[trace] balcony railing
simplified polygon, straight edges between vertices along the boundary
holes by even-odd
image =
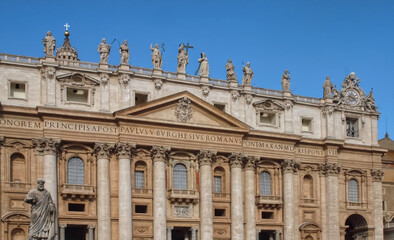
[[[230,194],[228,193],[213,193],[213,198],[222,199],[228,199],[230,198]]]
[[[316,205],[318,203],[317,199],[308,199],[304,198],[306,199],[301,199],[300,203],[303,205]]]
[[[86,185],[68,184],[66,183],[61,186],[61,191],[60,191],[63,198],[78,199],[86,199],[84,198],[92,199],[95,195],[94,187],[90,185]]]
[[[366,203],[362,202],[347,202],[347,208],[350,209],[365,209],[367,205]]]
[[[142,188],[133,188],[132,190],[132,194],[135,195],[152,195],[152,189]]]
[[[169,190],[168,191],[168,198],[169,198],[171,202],[179,202],[177,203],[186,202],[197,202],[199,197],[199,193],[195,190],[189,189],[171,189]]]
[[[256,197],[256,204],[261,208],[279,208],[283,205],[282,198],[281,196],[275,195],[259,195],[257,196]]]

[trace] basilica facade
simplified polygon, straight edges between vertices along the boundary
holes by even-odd
[[[211,239],[254,240],[314,240],[383,239],[382,190],[382,169],[381,158],[385,151],[378,146],[377,123],[379,115],[372,93],[364,94],[361,81],[354,72],[345,77],[339,90],[326,78],[322,99],[295,95],[290,90],[290,76],[286,70],[282,77],[282,91],[253,87],[253,72],[249,65],[244,68],[243,84],[239,84],[231,61],[226,65],[227,81],[209,78],[209,65],[204,53],[200,59],[200,76],[188,75],[185,70],[188,61],[187,46],[181,45],[179,49],[177,73],[161,70],[163,60],[158,46],[151,46],[153,69],[129,66],[127,40],[121,46],[121,65],[112,67],[107,61],[110,50],[104,39],[98,48],[100,63],[79,61],[78,53],[71,45],[67,31],[63,45],[55,51],[50,34],[44,39],[45,57],[37,58],[0,53],[0,163],[1,239],[9,240],[26,239],[30,220],[30,205],[24,202],[27,192],[35,186],[38,178],[43,178],[57,209],[58,239],[89,240],[133,239],[138,240],[207,240]]]

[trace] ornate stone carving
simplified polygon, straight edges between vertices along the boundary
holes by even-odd
[[[237,82],[237,76],[235,72],[235,68],[233,64],[232,65],[232,60],[230,59],[228,59],[228,63],[225,66],[225,68],[227,72],[227,81],[232,82]]]
[[[193,109],[192,111],[191,105],[191,101],[186,97],[184,97],[179,100],[176,108],[175,109],[175,116],[177,117],[178,121],[185,122],[189,121],[192,117]]]
[[[0,147],[4,141],[4,136],[0,136]]]
[[[135,228],[138,233],[145,233],[150,229],[148,227],[142,226],[139,226],[135,227]]]
[[[246,94],[245,97],[245,101],[249,106],[251,104],[253,100],[253,96],[250,94]]]
[[[34,139],[32,140],[33,146],[36,150],[38,153],[42,153],[45,155],[56,155],[58,147],[60,143],[60,139],[48,138],[41,138],[39,139]]]
[[[129,42],[126,40],[125,39],[122,45],[121,44],[119,50],[121,57],[121,64],[125,64],[128,65],[129,63],[129,48],[127,44]]]
[[[101,73],[100,75],[101,83],[104,87],[105,86],[108,84],[109,80],[109,75],[106,73]]]
[[[373,90],[371,89],[370,93],[363,99],[363,103],[365,107],[366,111],[371,112],[377,112],[378,109],[375,103],[375,100],[373,96]]]
[[[156,89],[156,90],[160,90],[162,88],[163,82],[161,79],[155,79],[154,81],[154,85]]]
[[[285,92],[290,92],[290,72],[286,69],[283,74],[282,77],[281,81],[282,87],[282,91]]]
[[[215,228],[215,231],[216,235],[222,236],[226,234],[227,232],[227,230],[223,228]]]
[[[248,156],[244,158],[244,166],[245,170],[254,170],[256,169],[256,165],[258,158],[259,157],[252,156]]]
[[[162,146],[153,146],[151,150],[151,157],[154,163],[155,162],[160,161],[165,162],[167,159],[170,149],[170,147]]]
[[[323,85],[323,98],[325,98],[323,99],[332,98],[332,91],[333,85],[330,79],[330,76],[327,76],[325,81]]]
[[[100,84],[100,80],[97,79],[90,76],[86,74],[76,73],[66,73],[68,74],[63,74],[56,77],[59,82],[69,85],[78,87],[85,86],[92,87],[101,85]]]
[[[152,55],[152,62],[154,69],[161,70],[162,62],[162,55],[160,50],[159,49],[159,45],[157,44],[155,44],[155,48],[154,46],[153,48],[151,43],[150,48],[152,52],[151,57]]]
[[[116,144],[116,151],[115,149],[118,159],[130,159],[131,157],[134,153],[136,148],[136,144],[124,143],[119,142],[119,143]]]
[[[285,108],[287,111],[291,110],[293,107],[293,102],[290,100],[285,100],[284,102]]]
[[[298,170],[300,166],[300,164],[299,162],[292,159],[285,159],[281,164],[283,173],[296,173]]]
[[[234,153],[233,151],[229,157],[231,168],[236,167],[241,168],[242,166],[242,164],[244,156],[242,153]]]
[[[372,169],[371,171],[371,175],[374,181],[382,181],[384,174],[384,172],[380,169]]]
[[[247,62],[246,66],[243,66],[243,70],[242,68],[243,73],[242,86],[250,86],[251,84],[251,82],[253,78],[254,73],[253,72],[251,68],[250,67],[250,62]]]
[[[49,30],[43,40],[44,50],[43,50],[46,55],[46,57],[54,57],[54,52],[56,45],[56,41],[54,37],[53,37],[51,32]]]
[[[266,99],[253,103],[253,105],[256,109],[258,111],[265,111],[276,112],[280,112],[286,109],[286,106],[279,102],[268,99]]]
[[[191,206],[183,206],[179,205],[181,206],[174,206],[174,210],[173,212],[175,217],[191,217]]]
[[[105,143],[96,143],[94,149],[95,154],[97,159],[108,159],[110,155],[110,152],[112,152],[115,146],[115,144]]]
[[[321,174],[332,175],[337,175],[339,174],[341,170],[341,166],[339,164],[335,163],[327,163],[329,162],[323,164],[319,164],[318,170],[319,170]]]
[[[322,111],[323,115],[332,115],[332,114],[334,111],[334,107],[332,106],[324,106],[323,108],[322,106]]]
[[[97,50],[100,55],[100,63],[108,64],[108,58],[110,53],[111,47],[111,45],[108,45],[105,38],[103,38],[101,43],[99,45]]]
[[[216,156],[216,152],[211,151],[207,150],[200,150],[197,157],[198,157],[198,159],[200,166],[205,165],[211,165],[213,161],[214,161]]]
[[[121,74],[118,76],[119,84],[121,85],[125,88],[127,87],[130,81],[130,76],[127,74]]]
[[[203,86],[202,89],[202,93],[204,97],[207,97],[209,95],[210,89],[208,86]]]
[[[48,66],[44,66],[46,67],[41,68],[41,79],[44,80],[48,80],[46,79],[53,80],[54,78],[56,73],[56,69],[54,67]]]
[[[239,99],[240,95],[239,91],[235,90],[232,90],[231,93],[232,100],[235,102],[236,101]]]

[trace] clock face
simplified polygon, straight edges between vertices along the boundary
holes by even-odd
[[[348,103],[353,105],[357,104],[359,100],[359,96],[358,96],[357,92],[353,91],[354,90],[350,90],[348,91],[347,91],[345,95],[345,99]]]

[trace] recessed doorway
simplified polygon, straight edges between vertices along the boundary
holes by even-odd
[[[87,228],[87,226],[81,225],[67,225],[67,226],[65,229],[65,240],[86,240]]]
[[[190,228],[173,227],[175,228],[172,231],[172,240],[191,240],[191,233]]]

